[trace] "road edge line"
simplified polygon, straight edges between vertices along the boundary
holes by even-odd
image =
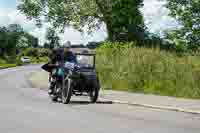
[[[162,106],[153,105],[149,104],[136,103],[125,101],[117,100],[103,99],[101,100],[105,100],[112,101],[112,103],[120,104],[124,104],[132,106],[136,106],[148,108],[157,109],[172,111],[181,112],[193,114],[197,114],[200,115],[200,111],[194,110],[190,110],[176,107]]]

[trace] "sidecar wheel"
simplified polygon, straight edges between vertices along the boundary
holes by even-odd
[[[64,81],[62,89],[62,103],[64,104],[68,104],[70,101],[72,94],[72,88],[71,84],[72,80],[71,79],[67,79],[69,80]]]
[[[97,99],[98,99],[100,87],[99,82],[98,80],[94,82],[93,85],[92,91],[90,93],[90,99],[91,103],[96,103]]]

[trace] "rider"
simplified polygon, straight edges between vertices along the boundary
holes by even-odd
[[[53,49],[52,52],[51,56],[50,57],[50,63],[51,65],[55,65],[56,66],[58,64],[64,64],[64,62],[67,62],[65,61],[76,63],[77,61],[76,62],[76,57],[74,53],[72,52],[70,48],[71,48],[71,43],[69,41],[66,43],[64,43],[63,47]],[[48,93],[51,94],[53,93],[53,90],[55,86],[55,82],[56,84],[55,80],[51,80],[50,83],[50,85]],[[49,76],[51,77],[53,76],[51,75],[56,76],[57,69],[56,68],[51,71]],[[54,71],[55,73],[52,72]]]

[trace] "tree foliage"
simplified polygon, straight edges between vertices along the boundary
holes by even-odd
[[[35,48],[39,47],[39,42],[38,38],[37,38],[30,34],[26,32],[23,34],[24,35],[22,36],[28,40],[27,43],[28,47],[32,47]]]
[[[143,4],[143,0],[21,0],[20,4],[18,5],[18,9],[28,16],[31,20],[32,19],[40,20],[41,16],[45,16],[46,20],[47,21],[52,23],[54,27],[59,28],[62,30],[67,26],[73,26],[76,30],[82,31],[86,28],[88,29],[88,33],[92,33],[93,29],[98,29],[103,22],[106,25],[109,37],[109,40],[115,40],[117,35],[122,32],[128,32],[129,25],[133,25],[137,26],[144,27],[143,17],[139,9]],[[132,39],[138,39],[136,37]],[[42,21],[37,21],[40,22]]]
[[[16,50],[19,50],[21,48],[34,47],[38,47],[38,39],[35,37],[24,31],[23,32],[23,28],[20,25],[16,24],[11,24],[6,27],[0,27],[0,47],[1,55],[14,55],[16,54]]]
[[[1,27],[0,30],[0,40],[1,46],[0,44],[1,51],[2,53],[0,54],[8,53],[6,54],[11,55],[15,54],[16,49],[17,45],[17,43],[20,37],[23,32],[23,30],[21,26],[17,24],[11,24],[6,27]]]
[[[195,49],[200,46],[200,1],[198,0],[167,0],[167,8],[170,9],[170,15],[178,20],[182,26],[180,29],[172,32],[172,33],[170,34],[174,36],[172,37],[180,40],[185,41],[188,46],[188,48],[193,48]]]
[[[59,43],[60,39],[58,35],[53,28],[49,27],[46,32],[46,40],[49,42],[45,43],[45,47],[52,49],[59,46],[60,45],[60,41]]]

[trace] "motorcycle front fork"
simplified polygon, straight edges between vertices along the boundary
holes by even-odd
[[[50,89],[52,89],[52,90],[54,94],[60,94],[62,90],[62,87],[63,87],[63,83],[62,83],[64,81],[64,78],[61,81],[59,81],[56,78],[53,78],[51,76],[50,85],[51,86]],[[59,82],[61,82],[60,84]],[[62,81],[62,82],[61,82]]]

